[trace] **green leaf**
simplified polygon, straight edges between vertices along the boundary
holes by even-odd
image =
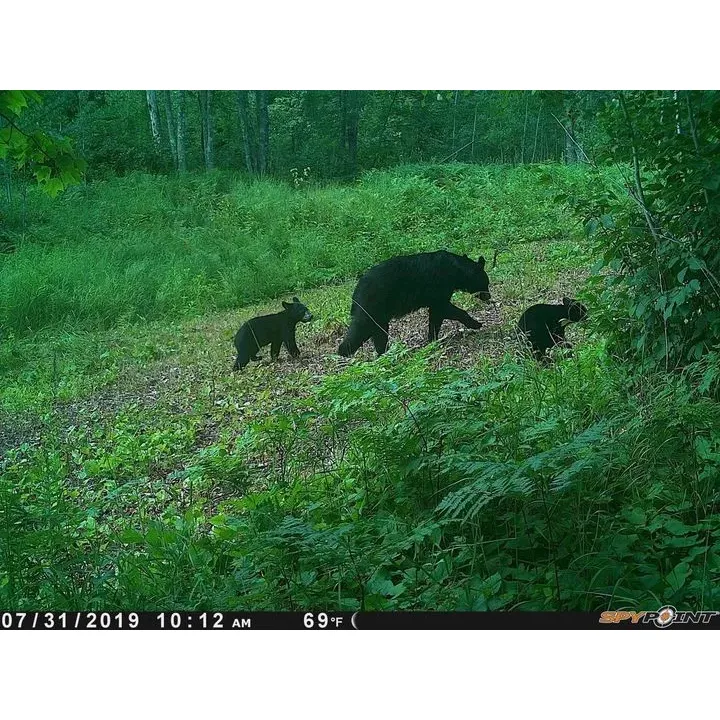
[[[682,588],[692,571],[689,564],[685,561],[682,561],[675,566],[665,579],[666,583],[669,585],[673,592],[676,592]]]
[[[19,116],[22,110],[28,106],[28,98],[26,92],[17,90],[0,91],[0,112],[4,111],[15,116]]]
[[[46,182],[50,177],[51,173],[51,169],[46,166],[38,166],[35,171],[35,176],[38,182],[41,183]]]
[[[674,518],[669,518],[664,524],[665,529],[673,535],[684,535],[695,532],[695,528],[686,525],[680,521]]]
[[[141,533],[136,530],[132,528],[125,528],[120,535],[120,541],[125,543],[132,544],[136,544],[144,542],[144,537]]]
[[[56,197],[64,188],[63,182],[58,178],[49,178],[43,185],[43,189],[52,197]]]
[[[600,217],[600,221],[604,228],[609,229],[614,229],[615,225],[612,215],[608,214],[604,214]]]
[[[593,235],[596,231],[598,227],[599,223],[596,218],[592,218],[586,222],[585,227],[585,232],[587,236]]]
[[[632,508],[631,510],[625,513],[625,517],[632,525],[641,526],[645,525],[646,521],[646,513],[640,508]]]

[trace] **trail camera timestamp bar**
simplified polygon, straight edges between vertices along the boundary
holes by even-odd
[[[353,629],[352,614],[342,613],[309,612],[305,613],[276,613],[264,612],[248,613],[203,611],[199,612],[53,612],[46,611],[27,612],[0,611],[0,630],[141,630],[145,629],[162,630],[231,630],[266,629]]]
[[[105,611],[71,612],[38,611],[34,612],[0,611],[0,630],[273,630],[296,630],[457,629],[461,630],[484,629],[649,629],[657,628],[720,629],[720,611],[682,612],[667,606],[656,612],[605,611],[601,613],[517,612],[357,612],[353,613],[324,611],[292,612],[230,612],[208,611],[114,612]]]

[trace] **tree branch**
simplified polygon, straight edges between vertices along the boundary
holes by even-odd
[[[43,154],[48,161],[52,162],[53,159],[49,156],[45,150],[40,146],[35,137],[26,133],[22,130],[7,116],[3,113],[0,112],[0,118],[4,119],[9,125],[13,129],[20,133],[24,137],[33,143],[37,149]]]
[[[647,205],[642,185],[637,149],[634,130],[627,106],[622,91],[619,95],[620,103],[627,123],[631,141],[632,154],[636,188],[637,199],[641,205],[645,218],[651,233],[655,241],[655,248],[656,260],[658,264],[658,276],[660,292],[665,293],[664,286],[658,253],[658,249],[660,245],[660,236],[653,216]],[[668,343],[667,320],[663,313],[663,320],[665,343],[665,365],[667,371],[669,363],[669,348]]]
[[[647,204],[642,185],[637,149],[634,130],[624,97],[621,92],[619,98],[620,104],[624,114],[630,135],[633,164],[636,197],[643,211],[647,224],[654,239],[657,245],[661,244],[657,225],[654,217]]]

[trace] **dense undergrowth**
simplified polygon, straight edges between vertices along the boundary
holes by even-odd
[[[302,380],[288,380],[271,412],[261,411],[238,427],[237,397],[214,402],[202,392],[194,413],[127,407],[106,428],[91,424],[63,429],[65,439],[11,451],[5,459],[0,489],[2,568],[0,604],[9,607],[101,608],[352,609],[597,609],[648,606],[712,607],[720,600],[717,579],[720,568],[720,520],[717,504],[719,406],[680,377],[674,382],[648,380],[642,388],[629,388],[626,375],[592,346],[548,369],[507,357],[501,365],[485,362],[470,370],[435,366],[435,349],[410,352],[399,346],[377,363],[357,363],[317,384],[307,377],[301,397],[283,398],[284,392],[303,388]],[[203,421],[209,409],[226,420],[217,439],[202,445]],[[255,375],[266,411],[276,383]]]
[[[718,358],[713,353],[681,374],[637,375],[608,355],[590,320],[574,354],[543,367],[521,356],[510,331],[521,306],[580,288],[577,270],[593,263],[573,220],[551,201],[559,183],[582,187],[582,171],[564,168],[487,169],[444,166],[368,176],[358,187],[293,191],[278,185],[244,185],[225,176],[153,181],[142,176],[114,182],[152,218],[146,222],[112,201],[112,183],[81,189],[27,233],[16,254],[3,260],[3,320],[13,333],[1,349],[2,407],[12,422],[31,416],[39,438],[15,443],[0,462],[0,607],[31,609],[396,609],[549,610],[654,609],[668,603],[684,609],[708,609],[720,602],[720,567]],[[444,343],[418,350],[396,341],[379,361],[345,363],[330,355],[346,315],[352,281],[303,293],[320,321],[299,340],[305,358],[322,355],[321,362],[259,364],[231,377],[230,339],[239,315],[219,314],[196,320],[178,318],[348,276],[390,253],[439,248],[502,253],[489,277],[500,306],[500,353],[489,353],[491,333],[469,333],[458,341],[472,360],[461,364]],[[8,300],[34,287],[28,272],[34,256],[41,277],[61,276],[63,258],[73,257],[81,268],[104,263],[84,296],[74,281],[50,283],[20,311]],[[245,232],[205,216],[212,203],[255,217],[256,229]],[[193,275],[186,290],[159,296],[154,284],[181,268]],[[154,288],[137,298],[114,275],[124,263],[136,263],[138,293],[144,280]],[[243,257],[278,275],[277,285],[243,266]],[[154,275],[143,271],[154,257],[153,232],[164,233]],[[207,248],[222,249],[220,274],[205,262]],[[170,222],[161,201],[182,187]],[[174,383],[174,390],[150,402],[152,392]],[[73,213],[87,224],[71,236]],[[187,257],[179,251],[179,236],[188,238]],[[198,225],[173,224],[184,213]],[[229,276],[246,278],[241,284],[222,284]],[[128,324],[142,315],[158,322]],[[26,328],[44,328],[31,338]]]

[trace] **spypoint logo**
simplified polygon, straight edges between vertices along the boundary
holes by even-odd
[[[605,611],[600,614],[599,623],[604,624],[617,624],[629,621],[633,625],[641,624],[646,625],[652,622],[657,628],[666,628],[674,624],[703,624],[708,625],[713,617],[720,615],[720,611],[678,611],[675,607],[667,605],[656,611]]]
[[[675,608],[671,606],[665,606],[659,610],[656,617],[652,619],[656,627],[663,628],[670,626],[677,616],[677,612]]]

